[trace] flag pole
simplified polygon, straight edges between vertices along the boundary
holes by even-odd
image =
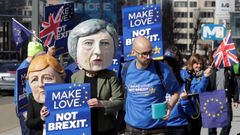
[[[41,42],[42,42],[42,40],[38,38],[34,33],[33,35],[33,32],[29,30],[15,19],[13,18],[11,19],[14,21],[23,28],[27,31],[29,32],[37,39]]]

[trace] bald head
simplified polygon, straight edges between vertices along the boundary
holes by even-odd
[[[152,47],[150,41],[145,37],[140,36],[140,37],[135,38],[133,42],[132,48],[135,50],[147,50],[152,49]]]

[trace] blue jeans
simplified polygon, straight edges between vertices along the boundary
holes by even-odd
[[[19,121],[21,129],[22,135],[30,135],[30,131],[28,127],[26,125],[25,120],[24,122],[25,119],[23,115],[24,114],[17,114],[17,116],[19,119]]]

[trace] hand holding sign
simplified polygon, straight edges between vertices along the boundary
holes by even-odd
[[[49,112],[46,106],[43,106],[40,112],[41,118],[44,122],[46,117],[47,116],[49,115]]]
[[[87,101],[87,102],[90,108],[97,107],[103,107],[103,105],[100,100],[97,99],[97,98],[93,98]]]

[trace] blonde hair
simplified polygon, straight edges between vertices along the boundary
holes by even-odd
[[[36,57],[32,60],[28,69],[27,76],[26,78],[28,79],[29,78],[29,74],[32,72],[40,71],[45,69],[50,66],[50,67],[54,69],[54,71],[55,71],[60,74],[60,75],[63,79],[63,81],[65,77],[65,73],[64,69],[57,60],[53,57],[47,54],[43,54],[45,55],[40,55]]]

